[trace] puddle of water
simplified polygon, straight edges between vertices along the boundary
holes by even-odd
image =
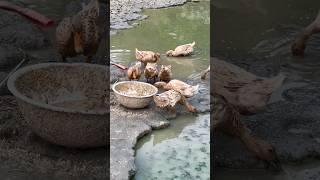
[[[150,17],[146,20],[134,22],[139,24],[137,27],[126,30],[121,30],[115,35],[111,36],[111,57],[112,61],[126,65],[134,64],[135,60],[135,48],[142,50],[149,50],[156,51],[161,53],[161,60],[157,64],[164,65],[171,64],[174,78],[185,79],[193,73],[198,73],[209,66],[209,47],[210,21],[209,16],[210,12],[209,7],[209,2],[200,2],[198,3],[187,3],[186,5],[162,9],[145,10],[143,13]],[[165,54],[168,50],[173,49],[178,45],[189,43],[194,41],[196,42],[195,50],[193,55],[189,57],[184,57],[176,58],[172,57],[168,58]]]
[[[210,129],[209,131],[210,123],[210,115],[201,115],[196,118],[191,115],[183,115],[170,122],[170,127],[166,129],[155,131],[151,134],[141,139],[136,146],[136,158],[135,162],[138,169],[134,180],[168,179],[185,180],[198,179],[205,180],[210,179]]]

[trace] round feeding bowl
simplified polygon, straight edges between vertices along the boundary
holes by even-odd
[[[107,80],[109,73],[106,66],[83,63],[45,63],[28,66],[20,69],[10,76],[8,83],[8,87],[11,92],[16,98],[21,112],[27,123],[36,134],[44,139],[55,144],[71,147],[85,148],[103,146],[107,145],[107,141],[109,124],[108,120],[109,108],[105,103],[109,83]]]
[[[113,85],[112,89],[115,93],[118,102],[122,105],[128,108],[134,109],[138,109],[147,107],[155,94],[157,94],[158,90],[156,87],[150,84],[142,82],[134,81],[122,81],[124,82],[119,82]]]

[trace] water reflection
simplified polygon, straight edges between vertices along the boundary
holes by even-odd
[[[209,15],[209,2],[201,2],[197,3],[188,3],[183,6],[152,10],[146,10],[142,13],[148,14],[149,18],[143,21],[134,22],[139,24],[136,28],[125,30],[121,30],[115,35],[111,36],[111,57],[112,61],[128,65],[129,65],[135,62],[134,49],[138,48],[142,50],[149,50],[156,51],[161,53],[161,59],[159,63],[164,65],[171,64],[172,66],[174,78],[185,79],[191,74],[199,72],[207,67],[209,63],[209,36],[210,32],[209,25],[210,20]],[[176,47],[178,45],[189,43],[194,41],[196,42],[195,50],[193,55],[189,57],[179,58],[166,57],[165,52]]]

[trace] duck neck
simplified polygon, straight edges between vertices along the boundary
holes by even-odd
[[[258,157],[262,157],[263,156],[260,151],[260,143],[262,143],[260,139],[252,135],[249,129],[246,128],[241,131],[241,135],[240,137],[241,141],[245,144],[246,148],[253,153]]]

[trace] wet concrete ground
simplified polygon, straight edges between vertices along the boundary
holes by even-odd
[[[111,93],[110,102],[111,113],[110,128],[110,139],[111,137],[110,145],[111,149],[110,156],[111,154],[110,165],[110,175],[112,180],[115,179],[125,180],[134,175],[136,170],[136,167],[134,163],[134,155],[135,157],[134,148],[138,139],[147,134],[151,133],[152,129],[159,129],[168,127],[170,125],[169,120],[174,120],[177,116],[185,114],[190,114],[184,107],[177,105],[177,113],[175,114],[166,111],[156,107],[152,101],[147,109],[139,110],[130,110],[123,107],[117,102],[113,93]],[[199,77],[196,79],[189,80],[188,83],[193,84],[200,83],[200,92],[197,94],[187,100],[198,109],[199,113],[208,113],[210,110],[210,102],[208,84],[209,81],[200,81]],[[111,67],[111,79],[126,80],[125,72],[122,72],[118,69]]]

